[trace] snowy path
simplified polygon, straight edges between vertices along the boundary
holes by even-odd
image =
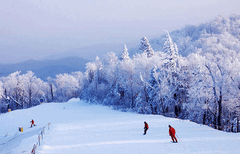
[[[51,122],[50,130],[45,132],[46,133],[40,147],[37,148],[37,153],[44,154],[67,154],[78,154],[80,153],[89,154],[146,154],[144,153],[153,154],[159,153],[180,154],[237,154],[240,152],[240,134],[221,132],[208,127],[189,122],[171,118],[167,118],[157,115],[142,115],[134,113],[130,113],[111,110],[107,107],[95,105],[87,105],[77,100],[71,100],[70,102],[57,104],[45,104],[29,109],[23,113],[28,114],[33,114],[32,116],[38,114],[35,118],[38,126]],[[16,147],[11,149],[10,153],[29,153],[33,144],[38,140],[36,136],[31,137],[21,138],[21,143]],[[170,143],[171,139],[168,135],[168,126],[169,124],[173,126],[177,132],[179,143]],[[144,120],[148,122],[150,128],[144,137],[143,133]],[[1,145],[7,148],[12,146],[10,145]],[[3,120],[0,114],[0,122]],[[1,146],[0,147],[0,153],[2,153]],[[41,112],[43,109],[45,113]]]

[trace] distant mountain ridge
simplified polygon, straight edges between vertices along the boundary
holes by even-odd
[[[44,60],[40,61],[34,60],[30,60],[14,64],[0,64],[0,77],[7,76],[12,73],[17,71],[21,71],[23,73],[27,73],[25,72],[30,71],[34,72],[37,77],[43,79],[41,80],[45,80],[48,77],[55,77],[55,75],[66,73],[71,73],[77,71],[85,72],[85,64],[90,61],[79,57],[65,57],[67,58],[63,58],[55,60]]]
[[[76,56],[81,57],[88,60],[93,61],[94,61],[97,56],[101,58],[102,58],[103,55],[108,53],[109,52],[113,52],[117,54],[119,54],[122,52],[124,44],[119,44],[115,43],[117,44],[97,44],[83,47],[77,48],[73,48],[64,52],[59,53],[51,55],[50,57],[46,57],[44,58],[53,59],[58,59],[69,56]],[[133,45],[133,43],[127,43],[131,45],[129,46],[135,46],[135,44]]]

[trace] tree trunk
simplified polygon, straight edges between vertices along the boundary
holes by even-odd
[[[239,120],[237,116],[237,126],[236,131],[239,132],[238,128],[239,126]]]
[[[213,124],[215,129],[217,129],[217,125],[216,122],[217,124],[217,119],[216,115],[214,115],[214,119]]]
[[[218,101],[218,129],[221,130],[222,129],[221,127],[221,123],[222,119],[221,121],[222,117],[222,92],[220,89],[220,97]]]
[[[31,107],[32,105],[32,91],[33,90],[29,89],[29,103],[28,101],[29,106],[27,107]]]
[[[52,103],[54,101],[53,90],[53,85],[51,83],[50,86],[51,99]]]
[[[175,105],[175,110],[174,111],[176,116],[178,117],[179,113],[178,107],[179,106]]]
[[[222,113],[222,103],[218,101],[218,107],[219,105],[218,112],[218,119],[217,117],[218,121],[218,129],[221,130],[221,123],[222,115],[221,117]]]
[[[206,123],[206,113],[204,113],[203,118],[203,125],[207,124]]]

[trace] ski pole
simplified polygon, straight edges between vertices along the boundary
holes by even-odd
[[[178,136],[176,133],[177,139],[178,137],[181,142],[182,142],[182,141]]]

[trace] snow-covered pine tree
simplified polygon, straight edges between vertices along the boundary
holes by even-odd
[[[162,107],[161,96],[161,80],[159,74],[159,70],[160,69],[156,70],[156,67],[152,68],[151,70],[149,82],[149,85],[147,89],[148,95],[148,97],[149,107],[152,113],[153,114],[160,113],[159,108]]]
[[[119,59],[122,61],[126,61],[130,59],[127,47],[128,46],[124,45],[124,48],[122,53]]]
[[[141,40],[139,49],[141,53],[146,53],[148,57],[152,57],[154,55],[154,51],[149,43],[148,39],[144,36]]]
[[[167,57],[168,61],[166,65],[167,65],[167,68],[171,69],[173,71],[175,70],[178,64],[178,52],[177,45],[174,43],[173,43],[172,39],[167,31],[166,39],[163,46],[163,50],[166,54],[167,53],[168,56]]]
[[[179,58],[177,45],[174,43],[173,42],[168,32],[167,31],[166,39],[163,48],[164,52],[167,53],[167,62],[164,67],[167,73],[166,77],[167,77],[169,89],[169,96],[167,97],[168,99],[170,109],[171,107],[174,111],[176,116],[178,116],[181,111],[180,104],[180,88],[182,87],[179,74],[180,72],[180,68],[178,60]]]

